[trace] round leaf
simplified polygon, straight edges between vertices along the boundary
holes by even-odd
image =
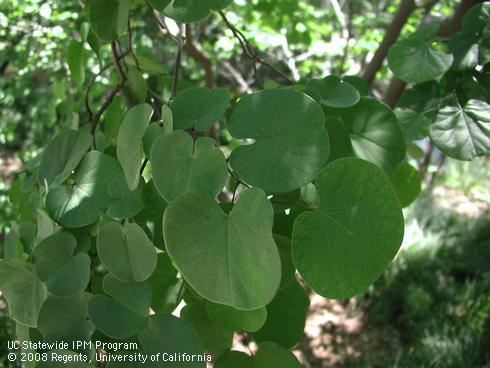
[[[355,158],[343,158],[330,163],[321,173],[316,181],[320,197],[320,211],[302,213],[295,221],[293,232],[293,260],[301,276],[316,292],[325,297],[342,299],[351,297],[365,290],[376,280],[396,254],[403,238],[404,227],[403,216],[396,193],[388,177],[376,166],[368,162]]]
[[[76,168],[91,145],[92,139],[89,133],[83,132],[79,132],[72,130],[66,130],[54,138],[43,151],[38,173],[38,179],[41,186],[46,182],[50,187],[54,187],[60,184],[66,180]]]
[[[281,273],[279,255],[272,236],[272,226],[273,216],[272,207],[261,190],[252,188],[242,192],[238,201],[228,215],[224,213],[214,199],[207,195],[199,193],[192,193],[181,196],[169,205],[164,215],[163,224],[166,247],[169,254],[188,283],[203,297],[211,301],[244,310],[258,309],[268,304],[272,299],[279,286]]]
[[[180,319],[168,314],[156,314],[148,318],[146,328],[138,334],[138,339],[144,351],[148,354],[174,354],[203,355],[204,349],[196,331],[187,321]],[[188,361],[178,361],[171,365],[176,368],[206,368],[206,362]]]
[[[254,332],[260,329],[266,321],[267,315],[267,311],[265,307],[256,310],[246,311],[238,310],[229,306],[208,302],[206,305],[206,310],[209,317],[216,326],[224,330],[231,331],[241,331]]]
[[[140,170],[143,157],[143,136],[153,114],[153,108],[149,105],[145,103],[136,106],[130,109],[125,116],[119,130],[117,141],[117,157],[122,167],[130,190],[134,190],[137,188],[140,176]]]
[[[296,281],[292,281],[286,288],[279,290],[273,301],[267,306],[267,319],[263,327],[254,334],[254,339],[259,343],[263,341],[271,341],[288,348],[295,346],[299,341],[303,335],[308,310],[310,301],[308,296],[301,286]]]
[[[174,125],[176,129],[186,129],[193,128],[200,132],[205,132],[217,121],[223,117],[230,103],[230,94],[228,90],[221,88],[212,90],[204,87],[199,87],[195,88],[190,88],[183,91],[177,95],[170,105],[173,112]]]
[[[9,309],[9,314],[10,318],[24,325],[31,327],[36,327],[38,318],[39,311],[47,296],[47,291],[45,286],[38,279],[35,273],[33,264],[18,260],[0,260],[0,290],[7,301]]]
[[[64,298],[73,296],[84,290],[88,285],[90,278],[90,258],[88,254],[84,253],[75,254],[77,243],[75,238],[72,234],[62,231],[48,237],[38,244],[33,253],[35,261],[36,272],[40,280],[45,283],[50,293],[58,297]]]
[[[294,279],[295,271],[295,267],[292,260],[291,243],[290,239],[285,236],[277,234],[274,234],[274,239],[276,244],[277,244],[281,260],[281,269],[282,273],[281,280],[281,288],[286,286]]]
[[[464,107],[459,106],[447,106],[439,110],[436,120],[431,126],[430,131],[430,136],[435,145],[449,156],[461,160],[470,160],[474,157],[488,155],[490,152],[490,106],[485,102],[478,100],[469,100]]]
[[[250,184],[271,192],[287,192],[298,188],[313,180],[323,166],[327,163],[329,152],[329,142],[328,135],[324,127],[324,117],[321,107],[312,99],[304,94],[293,90],[279,89],[271,89],[248,95],[242,98],[232,111],[228,119],[227,125],[230,132],[237,139],[254,139],[256,143],[239,147],[233,151],[230,157],[230,164],[241,179]]]
[[[339,77],[332,75],[333,76],[328,76],[322,79],[318,79],[310,80],[306,85],[305,90],[312,90],[318,94],[321,98],[321,102],[326,106],[338,108],[343,108],[352,106],[359,102],[360,95],[357,89],[348,83],[340,79]]]
[[[199,138],[194,142],[191,136],[183,131],[178,131],[170,135],[158,137],[153,146],[151,157],[153,179],[156,187],[161,195],[166,201],[170,202],[180,195],[189,192],[200,192],[207,193],[214,197],[220,193],[224,186],[228,174],[226,162],[224,155],[216,146],[212,139],[205,137]]]
[[[104,225],[100,230],[97,239],[97,249],[100,260],[109,271],[117,278],[124,282],[143,281],[149,278],[155,269],[157,261],[156,250],[152,243],[148,238],[143,230],[137,225],[133,223],[127,223],[123,226],[115,222]]]
[[[184,287],[182,280],[177,278],[177,271],[172,264],[170,259],[166,253],[159,253],[157,265],[155,271],[149,279],[152,290],[152,297],[151,306],[154,311],[158,313],[172,313],[181,301]]]

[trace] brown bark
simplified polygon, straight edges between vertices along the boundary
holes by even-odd
[[[211,60],[201,51],[199,47],[195,44],[191,26],[187,24],[185,34],[186,38],[184,46],[184,52],[197,62],[203,68],[205,75],[205,83],[206,87],[211,88],[214,86],[214,75],[213,66]]]
[[[462,20],[467,11],[473,6],[483,1],[481,0],[463,0],[455,11],[453,15],[444,20],[441,24],[438,35],[440,37],[450,37],[456,33],[461,29]],[[387,89],[383,99],[389,106],[393,107],[397,104],[403,92],[406,87],[407,83],[401,81],[394,77],[393,77]]]
[[[366,69],[364,73],[363,78],[370,87],[375,79],[376,74],[382,66],[390,48],[397,40],[403,27],[411,14],[416,9],[416,5],[414,0],[402,0],[399,8],[387,30],[383,39]]]

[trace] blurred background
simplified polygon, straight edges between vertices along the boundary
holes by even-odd
[[[480,158],[468,163],[447,158],[423,139],[410,146],[411,162],[421,173],[422,193],[412,205],[405,209],[406,233],[402,248],[392,265],[366,293],[350,300],[340,301],[325,300],[313,293],[304,338],[294,351],[307,367],[490,367],[490,159]],[[11,225],[19,213],[29,213],[40,199],[33,190],[28,200],[17,194],[21,191],[28,192],[33,179],[24,172],[55,133],[88,119],[79,108],[84,102],[82,89],[68,79],[67,51],[71,39],[83,33],[83,1],[51,0],[1,0],[0,5],[0,243],[18,240],[19,234],[26,233]],[[459,1],[353,0],[237,0],[225,13],[229,21],[241,29],[261,57],[298,82],[331,74],[365,76],[375,53],[396,16],[404,6],[412,5],[401,26],[400,38],[427,22],[450,19],[459,7]],[[259,81],[255,79],[252,65],[217,13],[187,29],[188,44],[182,64],[183,79],[198,84],[230,88],[236,97],[259,88],[273,86],[282,82],[268,69],[258,68]],[[123,91],[129,98],[138,99],[137,90],[145,90],[162,101],[168,99],[176,45],[163,35],[177,26],[165,19],[166,30],[156,27],[150,12],[145,10],[144,1],[134,1],[133,8],[141,8],[132,19],[134,51],[153,70],[143,79],[133,78],[129,83],[140,87]],[[98,73],[110,58],[110,50],[89,39],[84,51],[87,61],[86,78]],[[388,102],[392,77],[386,65],[382,63],[373,77],[370,93]],[[6,316],[6,304],[0,296],[0,345],[5,347],[13,332]],[[94,99],[102,98],[104,92],[117,78],[117,74],[107,74],[97,79],[93,87]],[[389,103],[402,108],[411,104],[409,89]],[[230,140],[225,128],[221,129],[221,139]],[[8,366],[0,358],[0,367]]]

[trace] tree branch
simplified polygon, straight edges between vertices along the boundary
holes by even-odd
[[[382,66],[390,48],[397,40],[403,27],[411,14],[416,9],[415,0],[402,0],[400,6],[391,23],[387,29],[384,37],[371,60],[367,66],[363,76],[363,78],[368,85],[371,86],[376,76],[376,74]]]
[[[261,58],[256,54],[247,38],[244,35],[244,34],[233,25],[230,22],[225,15],[223,11],[219,11],[219,13],[224,22],[233,34],[240,44],[245,54],[252,60],[255,74],[257,76],[256,62],[268,68],[272,71],[279,75],[284,79],[290,84],[293,84],[294,82],[290,77]]]
[[[206,87],[211,88],[214,86],[214,73],[212,63],[210,59],[205,55],[195,43],[194,38],[192,33],[192,29],[190,25],[186,25],[185,36],[184,51],[203,68],[205,75],[205,81]]]

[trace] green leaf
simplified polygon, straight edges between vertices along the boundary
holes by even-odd
[[[330,150],[329,163],[343,157],[353,156],[354,154],[349,130],[345,126],[340,118],[331,116],[327,116],[326,119],[325,124],[330,140]]]
[[[206,305],[206,310],[209,317],[215,325],[223,330],[230,331],[241,331],[254,332],[259,330],[265,323],[267,316],[267,311],[265,307],[255,310],[246,311],[240,310],[224,305],[208,302]]]
[[[417,140],[421,140],[428,137],[430,128],[431,121],[425,115],[409,109],[401,109],[399,108],[394,110],[396,116],[401,128],[407,145],[411,142]]]
[[[183,290],[184,288],[183,281],[177,278],[177,271],[174,267],[168,255],[164,253],[159,253],[157,265],[155,271],[149,279],[152,290],[152,295],[151,308],[157,313],[170,313],[174,311],[182,299]]]
[[[315,79],[308,81],[305,87],[306,90],[312,90],[318,94],[321,98],[321,102],[326,106],[338,108],[344,108],[352,106],[359,102],[360,95],[357,89],[348,83],[340,79],[339,77],[332,75],[333,76],[328,76],[322,79]]]
[[[145,209],[153,214],[158,216],[162,216],[168,204],[159,194],[156,188],[153,180],[151,180],[144,185],[142,192],[142,198],[143,204]]]
[[[288,350],[272,342],[262,342],[259,346],[257,353],[254,358],[255,364],[255,368],[269,368],[273,367],[290,368],[302,368],[296,357]]]
[[[230,94],[228,90],[223,88],[213,89],[209,89],[205,87],[196,87],[187,89],[178,94],[175,99],[171,102],[170,107],[173,112],[173,118],[175,129],[186,129],[193,128],[200,132],[206,132],[212,125],[223,117],[230,103]]]
[[[137,224],[131,223],[127,223],[123,226],[118,223],[113,222],[107,224],[100,228],[97,239],[97,249],[100,260],[109,271],[120,280],[126,282],[143,281],[149,278],[155,269],[157,261],[156,251],[154,246],[145,233]]]
[[[227,122],[228,128],[232,136],[239,139],[254,139],[255,143],[239,147],[233,151],[230,157],[230,165],[242,180],[270,192],[287,192],[298,188],[313,180],[323,166],[327,163],[329,152],[329,142],[328,135],[324,127],[324,117],[321,107],[313,99],[297,91],[284,89],[270,89],[248,95],[242,98],[231,112]]]
[[[79,164],[83,157],[90,147],[92,139],[89,133],[70,130],[66,130],[55,137],[44,150],[42,155],[38,173],[38,181],[42,186],[46,182],[51,187],[56,187],[67,179]]]
[[[450,105],[440,109],[437,116],[430,129],[430,136],[435,145],[442,151],[449,156],[461,160],[470,160],[474,157],[488,155],[490,152],[490,106],[485,102],[478,100],[469,100],[464,107]]]
[[[189,322],[195,328],[206,351],[213,353],[218,355],[230,349],[233,341],[233,332],[229,330],[223,330],[218,327],[210,320],[202,303],[188,304],[181,310],[181,318]]]
[[[421,37],[413,36],[409,38],[395,43],[390,49],[388,53],[388,59],[389,67],[396,77],[408,83],[412,83],[416,84],[428,81],[442,75],[450,68],[453,61],[453,56],[440,51],[433,49],[431,45],[431,41]]]
[[[149,282],[132,282],[126,283],[119,280],[109,273],[103,278],[103,288],[105,293],[113,298],[116,302],[141,315],[146,316],[149,310],[152,296],[152,291]]]
[[[138,186],[141,164],[143,157],[143,137],[145,130],[148,126],[153,113],[153,108],[148,104],[144,103],[136,106],[130,109],[125,116],[123,121],[119,129],[117,140],[117,157],[122,167],[130,190],[135,190]]]
[[[161,195],[169,203],[183,193],[200,192],[207,193],[214,197],[220,193],[228,176],[226,161],[222,152],[216,147],[212,139],[205,137],[201,137],[194,142],[191,136],[183,131],[177,131],[172,134],[158,137],[153,146],[151,157],[152,172],[155,185]]]
[[[141,181],[138,186],[134,191],[130,191],[127,185],[125,178],[120,179],[118,176],[108,188],[108,192],[111,202],[106,212],[108,216],[118,220],[132,217],[139,213],[143,209],[142,192],[144,185]]]
[[[169,5],[172,0],[149,0],[149,2],[153,8],[160,12],[163,12],[168,5]]]
[[[89,4],[89,21],[93,32],[103,41],[114,41],[125,32],[128,23],[131,0],[91,0]]]
[[[86,288],[90,279],[90,256],[85,253],[81,253],[75,254],[77,243],[75,237],[70,233],[61,231],[46,238],[37,245],[33,253],[35,263],[36,273],[41,281],[45,283],[49,292],[57,297],[65,298],[74,296]]]
[[[39,314],[38,325],[39,330],[43,334],[45,342],[52,342],[63,341],[69,343],[76,341],[90,341],[91,336],[96,329],[88,317],[88,304],[92,296],[87,293],[80,293],[68,298],[59,298],[51,296],[46,300],[41,309]]]
[[[215,361],[214,368],[231,368],[229,367],[238,368],[256,368],[253,357],[239,351],[231,351],[222,355]]]
[[[209,15],[211,10],[219,10],[223,9],[231,4],[234,0],[209,0],[205,1],[199,0],[173,0],[169,6],[165,10],[165,15],[180,23],[192,23],[204,19]]]
[[[85,77],[85,65],[84,48],[83,43],[75,40],[71,40],[68,46],[67,55],[67,61],[70,71],[71,77],[73,82],[78,85],[83,84]]]
[[[449,47],[454,57],[452,68],[454,70],[462,71],[463,70],[472,69],[478,64],[479,52],[478,37],[474,35],[470,35],[459,32],[449,40]]]
[[[291,243],[290,239],[285,236],[277,234],[274,234],[274,239],[279,251],[280,259],[281,257],[281,268],[282,274],[281,279],[281,283],[280,287],[282,288],[288,285],[294,278],[295,272],[296,270],[292,260],[292,256]]]
[[[132,93],[132,96],[136,102],[141,104],[145,102],[147,99],[149,89],[148,84],[145,78],[144,78],[136,67],[129,67],[127,75],[127,85]]]
[[[123,114],[122,103],[122,96],[116,96],[108,108],[104,115],[104,131],[106,139],[106,144],[109,145],[115,144],[120,126],[122,121]]]
[[[138,334],[138,339],[144,351],[148,354],[186,354],[190,355],[197,354],[201,355],[204,354],[204,349],[197,333],[191,325],[187,321],[180,319],[168,314],[156,314],[148,318],[146,328]],[[206,362],[178,361],[171,365],[176,368],[206,368]]]
[[[109,186],[114,184],[114,180],[125,180],[119,163],[112,157],[96,151],[91,151],[86,154],[76,171],[75,182],[74,186],[59,186],[49,191],[46,200],[46,207],[49,214],[55,221],[64,227],[81,227],[92,224],[99,219],[100,215],[106,211],[112,200],[108,193]]]
[[[415,201],[421,191],[421,179],[417,170],[413,166],[408,163],[404,163],[398,167],[394,174],[391,178],[392,183],[400,201],[402,208],[408,207],[411,203]]]
[[[385,104],[373,98],[363,97],[358,104],[350,108],[342,110],[341,114],[345,127],[349,130],[353,149],[356,156],[374,163],[383,169],[389,174],[393,173],[396,168],[405,156],[406,149],[402,132],[395,115],[391,109]]]
[[[241,193],[240,197],[230,213],[226,215],[212,197],[201,193],[192,193],[181,196],[169,205],[164,215],[163,224],[166,247],[169,254],[188,283],[203,297],[211,301],[244,310],[255,310],[267,305],[272,299],[279,286],[281,273],[279,255],[272,236],[272,226],[273,216],[272,207],[261,190],[252,188]]]
[[[308,296],[298,282],[292,281],[286,288],[279,290],[272,302],[267,307],[267,319],[263,327],[253,335],[256,342],[269,341],[274,342],[286,348],[290,348],[296,345],[302,337],[304,332],[307,313],[309,307],[310,301]]]
[[[154,143],[159,136],[165,134],[165,130],[158,124],[150,124],[146,129],[143,136],[143,147],[146,158],[149,159],[151,158],[151,152]]]
[[[360,96],[368,96],[369,94],[369,88],[367,84],[364,80],[364,79],[358,76],[354,76],[350,75],[351,76],[344,76],[342,79],[343,81],[348,83],[358,90]]]
[[[24,249],[20,239],[18,226],[14,224],[9,232],[5,237],[5,240],[3,246],[3,259],[17,259],[21,260],[24,256]]]
[[[462,27],[462,31],[469,34],[474,33],[482,33],[485,26],[489,23],[490,19],[490,3],[486,2],[483,2],[472,7],[465,15],[463,19]]]
[[[136,334],[140,331],[145,328],[145,323],[148,315],[143,315],[127,307],[104,295],[94,295],[91,299],[88,308],[90,319],[97,329],[108,336],[117,339],[124,339],[132,336]]]
[[[30,327],[36,327],[38,318],[39,311],[47,296],[47,291],[45,286],[38,279],[35,273],[33,264],[18,260],[0,260],[0,290],[7,301],[9,309],[9,317],[15,321]]]
[[[293,232],[293,261],[302,277],[316,292],[325,297],[341,299],[351,297],[365,290],[376,280],[396,254],[403,238],[404,227],[403,216],[396,193],[388,177],[376,166],[368,162],[355,158],[343,158],[330,163],[320,174],[315,182],[320,196],[320,211],[302,213],[295,221]]]

